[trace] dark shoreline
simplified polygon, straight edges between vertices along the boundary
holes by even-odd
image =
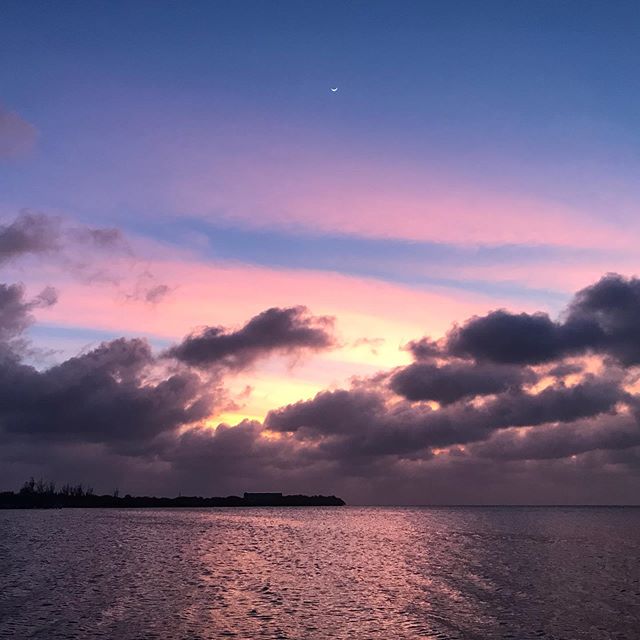
[[[27,495],[4,491],[0,496],[0,509],[48,509],[71,508],[184,508],[207,507],[293,507],[316,506],[344,506],[345,502],[340,498],[333,496],[284,495],[267,499],[250,499],[237,496],[215,497],[182,496],[174,498],[139,496],[86,495],[82,496],[69,496],[57,494],[47,495]]]

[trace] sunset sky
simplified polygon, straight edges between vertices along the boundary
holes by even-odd
[[[28,2],[5,0],[0,17],[0,439],[0,490],[15,488],[30,475],[135,493],[228,495],[255,490],[338,494],[353,503],[636,503],[640,484],[640,281],[635,279],[640,261],[640,5],[636,2],[390,2]]]

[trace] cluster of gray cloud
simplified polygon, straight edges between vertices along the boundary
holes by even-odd
[[[108,283],[117,286],[120,278],[103,265],[98,267],[94,265],[96,253],[101,253],[111,258],[115,256],[128,258],[130,272],[134,271],[136,261],[134,252],[122,231],[116,228],[104,228],[73,224],[61,217],[25,209],[20,212],[15,219],[0,224],[0,266],[19,259],[54,260],[66,271],[83,281]],[[164,301],[174,288],[158,281],[146,267],[137,276],[133,291],[121,291],[121,297],[128,301],[141,301],[154,305]]]
[[[446,352],[455,356],[469,357],[477,360],[497,363],[534,364],[556,361],[568,356],[581,355],[588,352],[610,356],[624,365],[635,365],[640,363],[640,280],[634,279],[627,280],[615,274],[609,274],[597,283],[579,292],[571,303],[562,322],[553,322],[547,314],[513,314],[500,310],[479,318],[474,318],[451,331],[444,346]]]
[[[437,410],[423,404],[397,403],[390,407],[383,392],[358,389],[323,392],[311,400],[296,403],[269,413],[265,424],[273,430],[297,434],[301,441],[309,440],[337,456],[366,455],[431,456],[431,449],[472,443],[485,440],[498,430],[514,427],[526,427],[556,423],[570,423],[576,420],[614,412],[615,405],[626,397],[617,382],[589,378],[571,387],[559,383],[546,388],[538,393],[520,391],[499,393],[480,406],[464,402],[455,403]]]
[[[75,251],[80,246],[109,250],[124,249],[126,244],[123,234],[118,228],[97,228],[65,225],[60,217],[52,216],[28,210],[22,210],[15,219],[8,223],[0,225],[0,264],[22,256],[59,254],[67,247],[71,246]]]
[[[186,364],[201,368],[220,367],[237,370],[245,368],[266,353],[272,352],[291,353],[305,349],[316,351],[327,349],[335,344],[332,335],[333,319],[328,317],[316,317],[310,316],[306,307],[299,306],[285,309],[271,308],[254,317],[238,331],[228,332],[222,327],[206,327],[197,333],[189,335],[178,345],[169,350],[168,355]]]
[[[454,362],[439,365],[434,362],[416,362],[396,372],[390,379],[390,386],[396,393],[412,401],[435,401],[443,405],[447,405],[465,398],[471,398],[482,395],[489,395],[522,388],[523,384],[533,382],[536,377],[534,371],[527,367],[489,363]]]
[[[24,211],[13,221],[4,225],[0,225],[0,262],[4,262],[25,254],[38,254],[57,251],[60,247],[59,241],[60,231],[56,220],[45,215]]]
[[[413,356],[412,364],[355,381],[350,388],[319,392],[314,398],[271,410],[263,423],[247,420],[237,425],[211,428],[206,419],[232,402],[226,389],[227,378],[275,354],[296,355],[336,347],[332,318],[314,316],[304,307],[267,309],[236,329],[208,325],[161,353],[154,353],[145,339],[117,339],[42,371],[26,362],[24,333],[36,308],[56,303],[52,288],[29,300],[21,284],[0,284],[0,482],[16,484],[31,472],[62,480],[91,482],[95,487],[125,486],[128,491],[227,493],[253,488],[337,492],[354,501],[479,502],[633,501],[640,484],[640,397],[633,391],[640,362],[640,279],[609,275],[576,294],[560,321],[543,314],[513,314],[501,309],[456,326],[440,341],[423,336],[406,346]],[[0,261],[23,254],[56,252],[68,233],[49,218],[27,213],[0,229]],[[118,233],[85,229],[75,231],[78,241],[114,246],[122,241]],[[598,367],[590,366],[585,358],[597,359]]]
[[[154,354],[145,339],[116,339],[45,370],[39,370],[24,361],[22,343],[17,341],[32,321],[33,309],[56,302],[54,292],[48,288],[33,299],[27,299],[24,286],[0,285],[0,467],[3,481],[30,470],[32,464],[50,474],[90,474],[98,485],[122,466],[135,470],[137,481],[153,476],[153,470],[162,469],[166,478],[188,474],[187,483],[211,473],[220,480],[226,468],[231,478],[244,470],[262,476],[266,469],[290,465],[297,459],[288,455],[282,447],[261,437],[263,425],[248,421],[232,428],[222,425],[213,431],[202,424],[214,410],[222,408],[230,401],[222,383],[230,371],[235,373],[274,353],[294,353],[331,347],[334,343],[331,318],[313,316],[303,307],[266,310],[235,332],[212,326],[202,331],[206,356],[192,363],[193,335],[164,353]]]
[[[9,285],[0,283],[0,343],[6,347],[10,341],[23,333],[33,319],[31,313],[35,308],[50,306],[57,301],[57,293],[53,288],[47,287],[36,297],[30,301],[25,300],[24,287],[20,284]]]
[[[202,376],[190,368],[167,360],[171,354],[155,356],[146,340],[120,338],[103,344],[86,353],[43,371],[24,363],[5,339],[0,378],[0,423],[4,437],[39,441],[97,443],[121,453],[157,453],[163,436],[176,436],[181,427],[202,421],[226,401],[224,393],[218,384],[220,375]],[[276,349],[306,348],[307,343],[300,343],[300,333],[308,323],[310,330],[318,320],[299,309],[270,309],[268,315],[294,316],[297,320],[289,336],[277,335],[270,342],[268,333],[263,335],[259,347],[256,343],[256,329],[243,342],[239,337],[225,351],[225,357],[239,356],[232,362],[235,369],[241,361],[247,366]],[[27,326],[31,309],[40,303],[42,296],[28,302],[21,287],[14,285],[0,289],[0,320],[5,338],[13,338]],[[262,313],[247,325],[260,324],[263,318]],[[330,343],[328,334],[324,336],[326,345]],[[251,360],[246,355],[250,348]]]
[[[205,418],[213,408],[214,398],[204,394],[199,377],[189,372],[174,372],[158,382],[146,382],[144,372],[154,361],[146,341],[118,339],[42,372],[9,358],[3,364],[1,414],[4,434],[41,441],[100,443],[119,451],[134,453],[146,449],[150,440],[183,424]]]
[[[613,461],[620,450],[633,451],[640,446],[640,397],[632,392],[640,359],[640,280],[611,274],[576,294],[561,321],[554,321],[546,314],[513,314],[501,309],[456,326],[439,342],[426,337],[407,345],[416,362],[345,390],[321,392],[311,400],[298,402],[270,412],[265,421],[269,429],[291,435],[320,457],[354,463],[360,470],[381,459],[415,468],[416,461],[429,461],[440,470],[445,462],[452,472],[451,483],[457,484],[453,468],[459,471],[488,461],[497,466],[505,461],[520,461],[520,471],[535,469],[542,460],[577,468],[600,455],[599,473],[606,467],[637,489],[637,456],[628,457],[630,468]],[[579,358],[589,356],[598,360],[598,373],[584,372]],[[541,479],[531,474],[531,486]],[[534,494],[521,501],[536,500]]]

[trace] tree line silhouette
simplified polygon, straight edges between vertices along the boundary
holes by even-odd
[[[217,497],[181,496],[174,498],[146,496],[132,496],[128,494],[121,496],[117,488],[110,494],[97,495],[91,486],[64,484],[58,490],[55,483],[41,479],[36,480],[32,477],[16,492],[10,491],[0,492],[0,509],[93,508],[130,508],[221,507],[295,506],[343,506],[346,502],[335,496],[316,496],[249,493],[245,493],[243,497],[237,496]]]

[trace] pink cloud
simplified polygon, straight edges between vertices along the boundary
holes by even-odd
[[[273,227],[318,233],[342,233],[368,237],[440,242],[464,245],[489,244],[534,244],[574,247],[630,247],[629,234],[614,224],[559,202],[550,201],[524,193],[514,193],[446,175],[442,171],[428,166],[402,166],[391,160],[373,160],[365,156],[357,158],[335,151],[309,151],[293,148],[289,151],[270,152],[257,145],[253,154],[239,157],[232,152],[224,166],[193,162],[192,170],[172,183],[170,196],[174,207],[188,215],[198,215],[214,221],[224,220],[254,228]]]
[[[151,270],[158,279],[172,287],[171,304],[148,305],[117,294],[113,287],[75,280],[61,272],[56,275],[52,270],[40,272],[37,278],[30,281],[33,288],[53,281],[61,291],[59,304],[42,314],[42,319],[50,323],[116,331],[134,332],[175,339],[200,325],[212,323],[235,327],[267,307],[305,304],[316,314],[337,316],[338,328],[346,341],[383,335],[388,343],[396,345],[425,333],[440,335],[445,332],[451,322],[505,304],[510,301],[439,287],[425,290],[328,272],[279,270],[224,263],[216,264],[168,260],[144,262],[145,268]]]

